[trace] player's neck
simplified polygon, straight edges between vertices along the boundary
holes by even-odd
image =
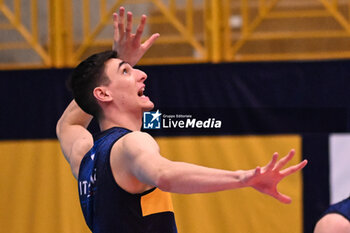
[[[121,112],[110,115],[108,115],[102,118],[99,122],[99,124],[101,131],[114,127],[121,127],[134,131],[140,131],[142,124],[142,112],[140,113],[125,113],[127,112]]]

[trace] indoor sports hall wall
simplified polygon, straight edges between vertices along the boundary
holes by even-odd
[[[292,204],[285,205],[250,189],[207,194],[183,195],[173,195],[178,227],[180,233],[273,232],[311,232],[317,219],[331,201],[343,198],[350,194],[350,186],[345,178],[349,176],[346,165],[350,163],[348,154],[349,136],[349,124],[350,62],[345,60],[323,62],[298,62],[207,64],[156,66],[140,67],[149,75],[146,84],[146,93],[155,103],[155,109],[162,113],[189,114],[199,119],[214,118],[222,122],[221,127],[212,129],[202,128],[198,129],[168,128],[146,130],[156,137],[164,156],[174,160],[186,161],[208,166],[226,169],[249,169],[267,163],[276,150],[283,156],[293,147],[297,152],[292,164],[306,158],[310,161],[304,172],[293,175],[279,185],[279,189],[293,198]],[[71,69],[40,70],[1,71],[0,138],[0,184],[0,226],[1,232],[14,233],[67,233],[88,232],[84,222],[78,202],[77,186],[66,162],[61,154],[55,135],[55,124],[71,98],[65,87],[65,81]],[[96,125],[90,131],[96,131]]]

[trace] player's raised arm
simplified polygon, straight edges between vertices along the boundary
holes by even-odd
[[[74,176],[77,177],[79,168],[79,165],[82,158],[88,151],[92,147],[93,143],[93,139],[91,134],[86,128],[89,124],[92,119],[92,116],[84,112],[77,104],[74,99],[68,106],[60,118],[57,124],[56,129],[56,133],[60,143],[62,151],[65,157],[71,166],[72,171]]]

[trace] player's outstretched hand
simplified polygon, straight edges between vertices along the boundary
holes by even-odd
[[[277,199],[283,203],[287,204],[291,202],[291,198],[281,193],[277,190],[277,186],[280,181],[286,177],[304,168],[307,164],[307,160],[304,160],[298,164],[288,167],[282,170],[282,168],[294,157],[295,151],[293,148],[286,156],[279,160],[278,159],[278,152],[274,153],[272,158],[270,162],[266,166],[262,167],[257,167],[256,169],[252,170],[250,174],[243,178],[243,182],[248,186],[252,187],[257,190],[263,193],[271,196]]]

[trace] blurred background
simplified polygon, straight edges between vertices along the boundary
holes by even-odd
[[[249,233],[262,232],[305,233],[312,232],[314,225],[328,205],[348,197],[350,192],[350,157],[349,110],[350,76],[350,0],[108,0],[0,0],[0,123],[0,232],[15,233],[70,233],[89,232],[85,225],[78,201],[77,185],[61,152],[55,133],[56,122],[72,98],[65,85],[66,80],[74,67],[92,53],[112,49],[112,14],[122,6],[134,14],[134,31],[143,13],[148,16],[143,40],[157,31],[161,36],[137,66],[148,74],[146,93],[161,112],[171,114],[190,114],[201,119],[215,118],[223,121],[220,129],[177,129],[145,130],[156,137],[164,157],[224,169],[250,169],[268,162],[275,150],[284,156],[293,147],[297,152],[294,164],[306,158],[310,161],[305,170],[288,178],[279,185],[280,191],[293,197],[293,204],[284,205],[251,189],[196,195],[173,195],[175,211],[179,233],[220,233],[232,232]],[[91,131],[99,130],[92,126]]]

